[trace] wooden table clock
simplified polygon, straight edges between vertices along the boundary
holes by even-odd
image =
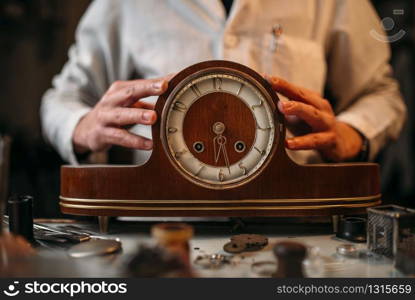
[[[168,90],[159,97],[155,109],[160,120],[152,127],[154,149],[148,162],[142,166],[126,165],[97,165],[63,166],[61,170],[61,188],[60,205],[63,213],[81,215],[104,216],[231,216],[235,217],[274,216],[321,216],[364,212],[366,208],[380,203],[379,168],[377,164],[365,163],[298,165],[289,158],[284,147],[285,133],[284,119],[277,108],[278,97],[266,80],[248,67],[229,61],[207,61],[190,66],[179,73],[170,81]]]

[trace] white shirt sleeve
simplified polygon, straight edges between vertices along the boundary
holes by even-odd
[[[389,44],[378,40],[369,33],[373,31],[386,35],[381,26],[380,21],[373,8],[368,1],[338,1],[333,25],[329,40],[327,85],[337,101],[336,109],[337,119],[350,125],[365,135],[369,141],[370,147],[369,159],[373,160],[381,148],[390,140],[398,137],[406,117],[406,108],[400,93],[398,83],[392,76],[392,70],[389,64],[390,54]]]
[[[73,150],[72,139],[73,132],[78,122],[96,103],[102,96],[113,81],[128,78],[130,71],[127,66],[132,65],[127,63],[128,55],[121,50],[120,43],[120,8],[119,1],[111,0],[97,0],[92,3],[81,20],[76,33],[76,43],[69,49],[69,59],[60,74],[54,78],[51,89],[46,92],[42,100],[41,111],[42,129],[46,138],[58,151],[62,158],[72,164],[78,164]]]

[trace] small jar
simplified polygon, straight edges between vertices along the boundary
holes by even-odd
[[[157,244],[168,252],[179,257],[186,269],[186,276],[191,276],[190,253],[190,247],[189,242],[193,235],[193,228],[189,225],[182,223],[161,223],[153,226],[151,230],[152,237],[156,240]]]

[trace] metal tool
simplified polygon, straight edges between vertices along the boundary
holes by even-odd
[[[75,225],[63,225],[55,227],[47,226],[49,225],[39,224],[35,223],[34,226],[35,230],[39,229],[40,230],[44,230],[54,232],[60,234],[68,234],[78,236],[82,238],[83,239],[79,242],[85,241],[85,236],[89,237],[91,239],[113,239],[102,235],[97,235],[95,232],[87,230],[84,229]]]
[[[40,233],[34,233],[34,236],[37,241],[41,241],[57,243],[62,244],[67,243],[68,241],[67,239],[55,236],[56,235],[51,235]]]
[[[84,229],[78,226],[71,224],[67,225],[60,225],[56,227],[59,229],[60,229],[64,231],[78,233],[78,234],[81,233],[87,234],[91,236],[94,235],[96,235],[96,233],[92,231]]]
[[[50,226],[39,224],[33,223],[34,234],[35,238],[41,240],[62,243],[62,239],[74,243],[79,243],[87,241],[92,238],[101,239],[106,239],[105,237],[99,236],[91,235],[83,231],[67,230],[56,229]],[[2,223],[9,224],[9,217],[5,215]]]

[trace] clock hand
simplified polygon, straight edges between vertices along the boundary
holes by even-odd
[[[220,155],[221,151],[222,152],[224,157],[225,163],[227,166],[230,175],[230,166],[225,144],[226,144],[226,137],[221,134],[225,131],[226,126],[221,122],[215,122],[212,127],[213,131],[216,135],[213,140],[214,146],[214,155],[215,163],[218,163]],[[216,142],[219,146],[219,150],[217,147]]]
[[[219,159],[220,152],[222,152],[226,166],[227,166],[230,175],[230,166],[228,157],[226,149],[226,144],[227,140],[225,136],[221,135],[220,134],[217,138],[217,141],[220,146],[219,149],[218,156],[217,158]]]
[[[215,163],[218,163],[220,156],[221,152],[223,152],[223,144],[222,144],[218,141],[223,138],[222,136],[218,136],[214,138],[214,149]],[[219,144],[219,148],[217,150],[216,146],[216,143]]]
[[[230,166],[228,157],[225,145],[224,144],[222,148],[225,161],[226,165],[228,169],[229,174],[231,174],[230,170]]]
[[[219,159],[219,155],[221,148],[218,138],[219,139],[220,139],[222,134],[223,133],[225,129],[225,125],[221,122],[217,122],[213,124],[212,129],[213,131],[216,135],[213,140],[214,146],[214,157],[215,163],[217,163]],[[218,143],[219,145],[219,149],[217,149],[216,143]]]
[[[217,149],[217,145],[216,145],[218,137],[217,135],[213,140],[214,148],[214,160],[216,164],[218,161],[221,147],[219,145],[219,150]]]

